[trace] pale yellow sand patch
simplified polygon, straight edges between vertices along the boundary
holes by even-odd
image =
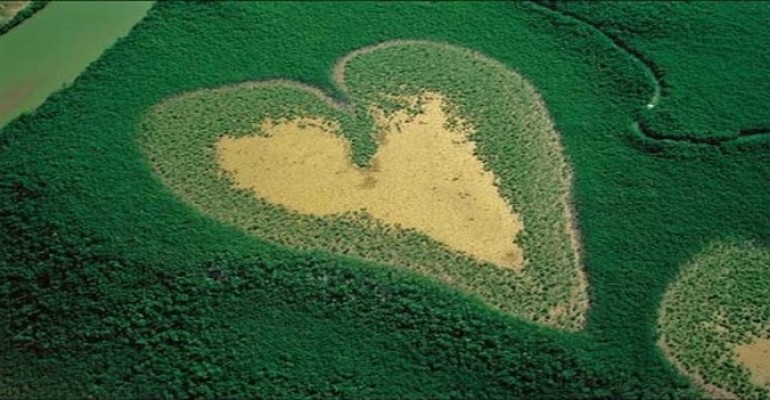
[[[217,144],[218,162],[235,187],[252,190],[259,197],[301,213],[324,216],[350,212],[363,211],[389,225],[417,230],[450,247],[483,261],[518,270],[523,264],[523,253],[514,240],[524,226],[508,203],[501,196],[495,183],[495,177],[475,155],[475,143],[468,138],[473,131],[462,119],[450,128],[444,108],[446,100],[439,94],[428,92],[417,98],[405,100],[419,106],[420,112],[413,116],[402,110],[389,115],[376,108],[370,109],[380,129],[378,135],[379,147],[371,162],[372,167],[363,169],[352,164],[349,142],[339,134],[340,126],[320,119],[303,118],[277,122],[265,121],[261,127],[263,134],[238,138],[223,136]]]
[[[746,367],[752,372],[752,383],[759,385],[764,385],[770,388],[770,339],[756,339],[752,343],[736,346],[736,350],[738,355],[738,361]]]
[[[0,23],[3,23],[11,19],[19,12],[25,8],[31,2],[28,0],[24,0],[20,1],[16,0],[2,0],[0,3]]]

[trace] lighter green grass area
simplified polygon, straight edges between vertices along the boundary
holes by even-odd
[[[74,80],[89,64],[95,60],[120,37],[126,35],[131,27],[143,17],[152,5],[151,1],[54,1],[27,21],[0,37],[0,123],[1,127],[21,114],[35,109],[51,94]]]
[[[393,42],[351,53],[334,70],[335,83],[347,99],[339,104],[316,89],[285,81],[262,82],[188,93],[167,100],[148,111],[143,120],[139,138],[148,158],[163,181],[185,200],[207,214],[241,228],[261,238],[299,249],[320,249],[412,270],[478,297],[504,313],[554,327],[576,330],[583,326],[588,305],[585,279],[580,262],[570,203],[571,177],[558,135],[539,95],[522,77],[501,64],[471,51],[432,42]],[[387,113],[401,111],[419,113],[420,107],[401,103],[396,99],[418,97],[427,91],[445,95],[450,125],[461,119],[475,128],[472,136],[477,156],[496,177],[500,195],[510,204],[526,228],[515,238],[525,257],[521,272],[482,262],[444,245],[415,230],[398,229],[359,212],[321,217],[298,213],[263,200],[249,190],[236,189],[217,163],[216,144],[223,135],[234,138],[264,134],[260,129],[264,120],[283,121],[300,118],[320,118],[340,125],[339,133],[350,141],[352,162],[365,168],[377,150],[378,128],[368,110],[374,107]]]
[[[681,368],[706,387],[716,387],[742,399],[766,399],[770,397],[769,382],[761,382],[767,372],[753,356],[746,357],[746,349],[754,348],[765,339],[770,339],[770,250],[751,243],[717,243],[708,248],[683,267],[678,279],[669,289],[664,298],[659,327],[662,334],[661,344]],[[717,390],[716,395],[726,396]]]

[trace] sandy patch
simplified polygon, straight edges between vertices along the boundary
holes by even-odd
[[[16,14],[27,6],[31,2],[28,0],[24,0],[22,1],[0,1],[0,23],[3,23],[13,18]]]
[[[412,115],[402,110],[389,115],[376,108],[369,109],[377,121],[379,148],[372,160],[371,168],[361,169],[351,163],[349,143],[339,133],[340,126],[318,119],[297,119],[286,121],[265,121],[261,127],[263,135],[240,137],[223,136],[216,145],[219,164],[236,187],[251,190],[259,197],[301,213],[324,216],[350,212],[362,211],[392,226],[417,230],[450,247],[483,261],[518,270],[523,264],[523,253],[514,241],[523,224],[497,190],[494,176],[475,155],[475,143],[468,139],[472,130],[462,121],[450,128],[444,108],[446,100],[438,93],[426,93],[418,99],[407,99],[414,105],[419,103],[420,114]]]
[[[742,345],[736,346],[736,351],[738,355],[738,361],[751,371],[752,375],[752,383],[759,385],[764,385],[770,388],[770,339],[758,339],[750,343]]]

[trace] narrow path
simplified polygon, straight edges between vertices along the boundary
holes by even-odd
[[[629,56],[636,64],[640,66],[653,85],[653,91],[650,98],[645,106],[648,110],[654,109],[659,103],[665,82],[653,62],[640,52],[630,47],[622,40],[603,31],[592,23],[578,16],[559,10],[547,3],[536,0],[533,4],[540,8],[553,12],[565,18],[584,24],[607,39],[618,49]],[[686,142],[696,144],[718,145],[736,140],[740,138],[767,135],[770,139],[770,127],[758,127],[738,130],[735,135],[728,137],[712,137],[694,134],[684,137],[667,134],[654,131],[641,120],[636,120],[632,126],[634,133],[653,140],[666,141]]]

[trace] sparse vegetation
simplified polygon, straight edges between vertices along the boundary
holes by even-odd
[[[661,343],[684,370],[692,374],[699,383],[726,391],[727,395],[742,399],[766,399],[770,394],[770,381],[763,381],[770,370],[770,363],[761,363],[761,358],[747,357],[746,353],[761,351],[755,344],[770,339],[770,303],[767,298],[770,285],[770,251],[751,243],[717,243],[710,246],[681,269],[680,276],[667,292],[662,304],[660,327],[662,338]],[[724,393],[716,392],[717,396],[725,397]],[[742,357],[748,359],[748,365],[742,361]]]
[[[25,0],[21,1],[17,0],[4,0],[0,2],[0,35],[4,34],[20,24],[25,20],[44,8],[50,0]]]

